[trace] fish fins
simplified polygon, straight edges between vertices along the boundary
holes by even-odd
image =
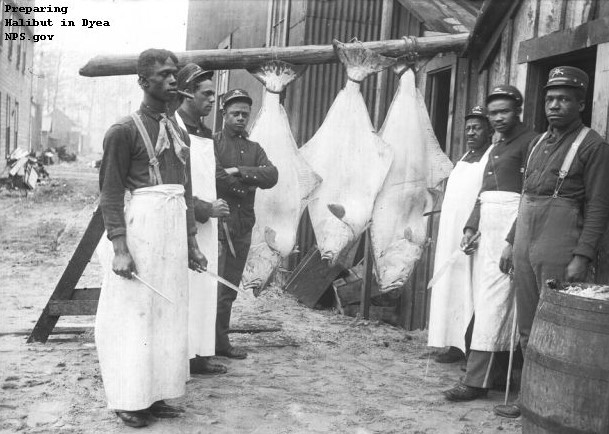
[[[307,65],[293,65],[283,61],[277,60],[272,60],[257,67],[248,69],[248,71],[259,81],[263,84],[268,91],[276,93],[282,92],[290,83],[298,78],[303,74],[307,67]]]
[[[413,231],[411,227],[407,227],[404,231],[404,238],[408,241],[413,242],[414,236]]]
[[[369,75],[375,73],[379,72],[395,64],[396,60],[394,58],[383,56],[371,50],[364,48],[360,41],[355,40],[354,43],[345,44],[335,39],[333,43],[334,50],[341,63],[345,66],[349,79],[360,82]]]
[[[339,219],[343,219],[346,213],[344,206],[343,206],[339,204],[328,204],[327,206],[330,212]]]
[[[267,244],[273,251],[278,252],[279,250],[277,245],[276,240],[277,233],[271,228],[267,226],[265,227],[264,236],[265,240]]]

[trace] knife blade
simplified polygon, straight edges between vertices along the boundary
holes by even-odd
[[[200,272],[202,272],[206,274],[210,277],[217,281],[234,290],[245,294],[247,292],[240,288],[224,278],[215,273],[212,272],[205,269],[201,269]]]
[[[480,238],[480,232],[476,232],[469,241],[467,245],[454,251],[450,256],[438,269],[434,274],[432,278],[427,285],[427,289],[433,287],[448,269],[464,252],[468,248]]]
[[[236,254],[235,251],[230,235],[228,226],[225,220],[222,220],[222,224],[226,237],[230,252],[231,252],[232,256],[236,258]]]
[[[147,282],[144,280],[134,272],[132,272],[131,275],[145,286],[166,300],[175,305],[174,301],[169,298],[162,293]]]

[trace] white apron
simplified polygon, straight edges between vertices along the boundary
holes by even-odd
[[[434,347],[454,346],[465,352],[465,334],[472,317],[474,308],[472,286],[472,256],[461,255],[432,288],[428,340],[428,345]],[[434,270],[438,270],[460,246],[464,228],[474,206],[482,185],[482,179],[491,145],[479,162],[470,163],[459,160],[449,177],[443,201],[435,253]]]
[[[486,191],[481,194],[481,214],[479,228],[481,235],[477,256],[474,260],[474,268],[476,272],[473,278],[475,319],[471,345],[471,350],[486,351],[509,351],[512,325],[515,303],[513,287],[508,276],[500,271],[499,264],[502,251],[507,244],[505,240],[517,215],[520,199],[520,194],[506,191]]]
[[[189,306],[189,357],[194,358],[196,354],[203,357],[215,355],[215,331],[217,304],[217,282],[206,275],[189,270],[190,301]],[[212,202],[217,200],[215,170],[216,166],[213,140],[190,135],[191,144],[190,148],[191,172],[193,195],[207,202]],[[218,244],[217,219],[211,217],[205,224],[197,223],[197,241],[199,248],[208,260],[208,270],[217,274],[218,254]],[[180,116],[176,113],[178,123],[185,131],[186,129]]]
[[[126,279],[115,274],[112,270],[113,251],[111,243],[104,234],[98,249],[104,275],[96,318],[95,337],[101,372],[109,408],[130,411],[145,409],[158,400],[175,398],[184,394],[188,371],[188,283],[187,260],[186,219],[183,185],[168,184],[138,189],[134,191],[125,205],[126,237],[128,247],[140,277],[172,300],[173,304],[159,296],[135,279]]]

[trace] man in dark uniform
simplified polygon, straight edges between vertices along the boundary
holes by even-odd
[[[541,292],[547,289],[545,282],[549,279],[571,282],[576,281],[585,281],[590,263],[595,256],[599,242],[606,229],[609,218],[609,145],[597,133],[582,125],[581,114],[585,107],[585,97],[589,79],[585,72],[575,67],[564,66],[551,69],[546,87],[545,111],[549,124],[547,132],[534,142],[528,158],[523,185],[523,195],[517,220],[506,240],[513,245],[514,281],[517,292],[518,321],[522,348],[528,358],[531,349],[527,350],[528,340]],[[517,417],[520,413],[518,405],[495,408],[495,413],[508,417]],[[505,262],[509,265],[512,249],[509,245],[504,252]],[[567,157],[572,146],[576,145],[572,160]]]
[[[465,227],[461,245],[469,255],[478,249],[478,243],[470,243],[476,231],[482,233],[478,255],[474,262],[475,273],[473,297],[475,317],[470,351],[464,380],[453,388],[445,392],[445,398],[454,401],[466,401],[485,396],[490,388],[499,383],[502,376],[501,366],[507,358],[505,352],[510,349],[511,328],[514,312],[514,292],[507,274],[503,274],[499,267],[505,236],[509,231],[516,217],[522,185],[522,174],[528,146],[536,134],[524,127],[520,120],[523,97],[515,86],[501,85],[492,89],[486,100],[489,120],[495,131],[494,142],[483,175],[482,187],[476,204]]]
[[[217,167],[216,174],[216,184],[218,197],[226,200],[230,208],[230,215],[219,227],[219,251],[218,274],[236,285],[240,284],[251,241],[251,231],[255,223],[254,204],[256,188],[271,189],[278,181],[278,171],[269,160],[260,144],[247,139],[246,127],[249,121],[252,100],[245,90],[236,89],[228,92],[224,95],[222,107],[224,124],[223,130],[214,137]],[[232,358],[244,359],[248,354],[243,350],[232,346],[229,341],[228,334],[233,300],[236,300],[237,292],[219,283],[216,326],[216,354]]]

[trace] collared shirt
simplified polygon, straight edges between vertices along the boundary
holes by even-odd
[[[278,181],[278,169],[271,163],[262,147],[258,143],[248,140],[246,132],[239,134],[225,128],[214,139],[216,158],[216,179],[217,195],[228,203],[230,210],[230,215],[228,219],[228,225],[231,236],[239,237],[250,232],[255,222],[254,205],[256,187],[264,189],[272,188]],[[238,167],[239,171],[238,175],[228,175],[224,168]],[[220,239],[224,237],[223,230],[220,228]]]
[[[579,203],[583,217],[583,228],[576,248],[573,253],[593,259],[600,239],[606,230],[609,219],[609,145],[596,131],[591,130],[582,141],[567,175],[558,192],[558,196],[573,199]],[[571,145],[583,127],[582,121],[578,119],[561,135],[550,127],[548,131],[548,136],[532,150],[525,173],[523,193],[535,196],[552,196],[556,187],[559,171]],[[513,243],[515,224],[507,239]]]
[[[186,111],[180,108],[177,110],[186,127],[188,133],[200,137],[205,138],[212,139],[212,130],[205,126],[202,121],[202,118],[197,119],[193,119]]]
[[[127,116],[111,126],[104,137],[103,146],[103,156],[99,175],[100,195],[100,205],[109,239],[126,234],[124,214],[124,198],[126,190],[132,190],[155,185],[150,181],[149,168],[149,159],[145,144],[131,116]],[[192,204],[192,188],[190,180],[190,161],[188,157],[185,165],[179,160],[172,148],[162,152],[158,157],[161,176],[164,184],[180,184],[185,186],[185,199],[187,207],[187,218],[188,234],[196,234]],[[138,112],[154,146],[158,137],[161,114],[153,111],[142,103]],[[190,145],[190,140],[187,134],[183,134],[183,139],[186,144]],[[176,131],[182,131],[175,123]]]
[[[529,145],[535,137],[536,133],[527,129],[523,124],[519,123],[514,127],[510,133],[498,141],[490,151],[488,161],[485,168],[483,176],[483,181],[480,193],[487,191],[502,191],[520,193],[522,189],[522,183],[524,168],[526,161],[527,152]],[[480,201],[479,197],[465,227],[477,231],[480,218]]]
[[[476,149],[469,149],[460,160],[460,161],[464,162],[471,163],[479,162],[490,145],[490,143],[486,143],[482,148]]]

